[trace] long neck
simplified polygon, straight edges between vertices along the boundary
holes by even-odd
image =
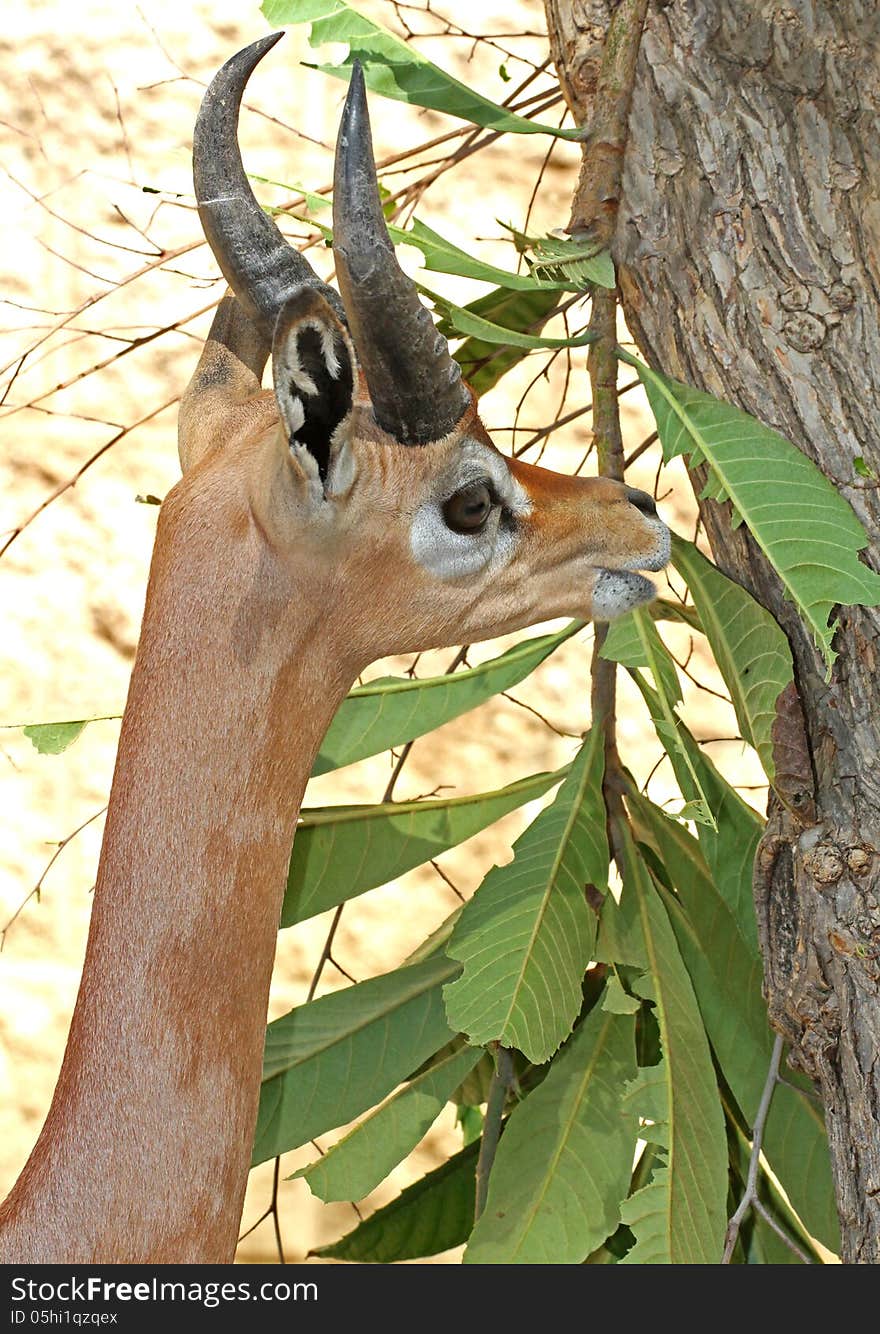
[[[144,624],[123,725],[97,882],[83,975],[59,1081],[45,1126],[18,1183],[0,1211],[0,1260],[8,1262],[229,1262],[234,1252],[246,1181],[258,1100],[268,992],[285,877],[299,805],[317,747],[350,681],[329,644],[320,649],[307,611],[279,605],[273,617],[271,586],[238,599],[225,571],[207,591],[154,558]],[[279,616],[289,632],[277,665],[265,660],[279,634]]]

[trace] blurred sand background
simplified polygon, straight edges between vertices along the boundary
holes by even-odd
[[[204,83],[230,53],[268,30],[252,0],[145,0],[139,8],[100,0],[35,0],[8,12],[3,34],[0,296],[3,300],[0,348],[7,379],[31,347],[3,407],[0,530],[12,530],[120,430],[142,420],[24,530],[0,562],[2,610],[0,724],[19,724],[121,713],[135,647],[157,511],[135,497],[164,494],[177,478],[176,402],[193,367],[221,286],[191,201],[190,134]],[[0,959],[0,1198],[10,1188],[40,1128],[56,1078],[80,973],[102,826],[100,817],[72,839],[9,929]],[[498,699],[415,745],[395,794],[402,799],[443,788],[473,793],[566,761],[588,723],[589,634],[565,645],[510,700]],[[106,803],[119,723],[97,722],[64,755],[41,757],[15,727],[0,732],[0,918],[6,923],[38,880],[58,844]],[[315,56],[297,27],[252,80],[241,136],[248,169],[272,179],[314,185],[330,181],[330,151],[344,86],[298,64]],[[494,145],[439,180],[419,207],[419,217],[461,245],[507,267],[515,261],[496,219],[522,224],[547,139],[532,135]],[[347,907],[333,954],[359,980],[396,966],[458,903],[437,873],[423,868]],[[282,1185],[282,1221],[288,1260],[352,1228],[352,1207],[314,1202],[303,1182]],[[469,40],[423,40],[420,49],[498,101],[530,68]],[[539,65],[547,58],[539,3],[471,4],[448,0],[442,13],[495,34],[534,33],[528,40],[497,41]],[[326,916],[281,934],[270,1017],[302,1002],[328,927]],[[446,874],[468,895],[535,812],[527,808],[440,859]],[[373,98],[377,158],[455,128],[458,122]],[[391,770],[384,755],[312,783],[306,804],[379,800]],[[558,144],[531,213],[532,233],[565,225],[577,160],[576,148]],[[385,1201],[461,1143],[449,1112],[363,1209]],[[620,730],[629,764],[645,779],[660,754],[634,692],[623,685]],[[484,420],[507,449],[518,402],[540,365],[531,358],[484,400]],[[558,415],[566,375],[560,357],[521,408],[519,442]],[[737,730],[730,709],[685,681],[688,719],[702,737],[731,737]],[[659,477],[664,516],[688,537],[694,530],[694,503],[682,473],[670,468]],[[543,461],[572,472],[589,446],[584,418],[557,434]],[[736,783],[758,784],[761,772],[737,743],[714,743],[709,751]],[[250,1263],[275,1260],[271,1223],[265,1222],[241,1245],[239,1258]],[[244,1226],[258,1218],[270,1198],[271,1167],[252,1173]],[[622,399],[628,451],[652,430],[641,401]],[[583,355],[576,354],[566,412],[588,398]],[[627,480],[654,490],[659,456],[651,450]],[[473,283],[429,277],[462,303],[483,291]],[[718,688],[699,643],[688,670]],[[392,8],[378,0],[360,7],[394,28]],[[419,675],[444,670],[449,650],[422,659]],[[658,801],[671,795],[663,767],[650,786]],[[324,974],[322,990],[346,984],[332,966]],[[310,1151],[286,1156],[284,1174],[309,1159]],[[668,639],[682,658],[690,649],[681,631]],[[416,30],[439,26],[404,9]],[[474,650],[471,662],[498,652],[495,644]],[[266,202],[283,202],[290,192],[266,190]],[[374,672],[401,671],[409,662],[395,661]]]

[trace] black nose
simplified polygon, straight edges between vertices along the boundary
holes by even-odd
[[[641,490],[629,487],[625,487],[627,500],[641,512],[650,516],[656,516],[657,512],[657,507],[654,498],[649,494]]]

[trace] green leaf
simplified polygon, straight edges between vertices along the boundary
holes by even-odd
[[[636,1244],[623,1263],[719,1263],[726,1224],[727,1149],[723,1117],[707,1037],[691,982],[681,957],[669,919],[626,827],[619,830],[623,848],[623,902],[629,898],[628,913],[641,940],[634,942],[640,949],[660,1030],[663,1057],[660,1065],[645,1072],[639,1087],[642,1100],[634,1099],[638,1112],[654,1121],[659,1130],[643,1137],[655,1139],[657,1132],[667,1149],[669,1168],[659,1169],[652,1183],[632,1196],[621,1209],[622,1220],[635,1232]]]
[[[501,288],[490,292],[469,304],[465,309],[481,318],[486,319],[500,327],[518,330],[541,327],[554,311],[557,304],[556,292],[540,289],[530,292],[512,292]],[[460,343],[453,355],[461,367],[463,376],[471,386],[478,397],[482,397],[510,370],[521,362],[528,353],[527,349],[490,343],[477,337],[469,337]],[[460,336],[452,324],[441,318],[437,327],[448,337],[455,338]]]
[[[473,307],[460,307],[441,294],[434,292],[419,283],[419,290],[429,298],[442,318],[440,322],[443,328],[451,328],[454,333],[467,335],[489,344],[515,347],[527,350],[564,348],[585,346],[594,340],[595,334],[588,332],[569,338],[542,337],[503,327],[475,313]]]
[[[643,1122],[639,1129],[640,1138],[665,1150],[669,1150],[671,1130],[668,1117],[669,1080],[670,1073],[662,1057],[656,1065],[639,1068],[636,1075],[623,1094],[623,1108],[632,1111],[637,1110]]]
[[[625,991],[619,978],[616,973],[612,973],[608,980],[600,1007],[608,1013],[625,1015],[637,1013],[641,1006],[641,1002]]]
[[[610,253],[606,250],[597,250],[595,244],[570,237],[547,236],[532,241],[535,258],[533,269],[535,276],[563,284],[573,290],[581,291],[595,285],[611,289],[616,288],[616,275]]]
[[[573,621],[557,632],[525,640],[497,657],[470,669],[436,677],[420,679],[385,677],[351,691],[338,710],[324,739],[312,772],[319,775],[425,735],[523,680],[560,645],[584,627],[582,622]]]
[[[542,291],[555,293],[553,304],[559,301],[559,292],[571,289],[568,284],[540,279],[531,273],[517,274],[484,262],[458,247],[418,219],[414,219],[408,230],[390,224],[388,231],[394,243],[412,245],[422,252],[427,270],[451,274],[494,284],[502,288],[529,292]]]
[[[541,796],[563,778],[567,770],[529,776],[496,791],[469,796],[420,801],[307,809],[302,811],[294,843],[280,925],[284,928],[390,881],[478,833],[508,813]]]
[[[769,782],[774,782],[775,770],[771,733],[778,696],[793,678],[792,658],[787,638],[773,617],[739,585],[727,578],[690,543],[675,537],[673,541],[673,563],[688,584],[716,662],[729,690],[742,736],[756,749]]]
[[[675,665],[668,653],[655,647],[650,638],[650,630],[643,630],[637,612],[629,612],[611,622],[599,656],[610,661],[615,661],[628,668],[648,668],[652,673],[655,689],[661,689],[673,708],[682,699],[680,686]],[[647,618],[650,625],[654,618],[647,612]],[[648,644],[653,651],[648,652]]]
[[[258,1163],[304,1144],[318,1135],[353,1120],[383,1098],[452,1037],[444,1016],[441,985],[455,975],[457,966],[440,955],[419,964],[404,967],[297,1007],[268,1026],[253,1163]]]
[[[670,621],[682,623],[701,633],[703,628],[698,614],[695,607],[657,597],[647,608],[654,621]],[[612,627],[616,625],[616,621],[611,623]]]
[[[621,358],[637,369],[647,393],[667,460],[680,454],[689,454],[691,464],[707,463],[711,481],[706,493],[731,502],[735,518],[744,521],[764,553],[779,575],[787,598],[793,602],[814,636],[830,670],[835,658],[829,619],[835,604],[874,606],[880,602],[880,577],[857,559],[870,540],[849,505],[811,460],[789,441],[739,409],[656,372],[620,349]]]
[[[652,618],[644,611],[637,610],[632,614],[649,669],[655,684],[659,713],[652,714],[655,727],[666,748],[678,751],[680,764],[687,768],[689,775],[688,788],[684,789],[688,802],[689,814],[696,822],[714,827],[715,818],[700,781],[699,772],[693,764],[686,748],[681,745],[676,707],[682,698],[680,685],[674,664]]]
[[[455,924],[462,910],[463,905],[456,908],[404,959],[403,964],[412,964],[423,961],[437,953],[443,948],[450,937]]]
[[[74,721],[49,724],[37,724],[24,727],[24,734],[40,754],[59,754],[73,744],[87,725],[87,721]]]
[[[317,1161],[293,1175],[305,1177],[314,1195],[325,1201],[359,1200],[369,1194],[415,1147],[428,1131],[459,1084],[474,1067],[483,1054],[481,1049],[462,1047],[409,1082]]]
[[[282,189],[289,195],[301,195],[307,212],[311,214],[325,213],[332,208],[332,199],[326,195],[318,194],[311,191],[298,180],[289,180],[283,181],[248,171],[248,179],[257,183],[270,185]],[[266,209],[273,216],[280,215],[286,217],[300,218],[299,214],[286,207]],[[332,239],[332,229],[320,222],[315,223],[327,239]],[[312,221],[312,218],[300,220]]]
[[[22,727],[23,733],[40,754],[57,755],[69,748],[79,737],[86,727],[93,722],[119,719],[121,715],[106,715],[79,720],[39,724],[29,724]]]
[[[607,887],[608,852],[601,787],[604,761],[601,729],[595,729],[585,741],[552,805],[541,812],[515,844],[513,862],[491,870],[458,919],[447,952],[464,964],[463,976],[445,992],[450,1025],[468,1034],[473,1043],[483,1045],[494,1039],[520,1050],[534,1063],[545,1063],[570,1032],[582,1006],[582,980],[595,944],[596,918],[585,897],[585,886]]]
[[[561,138],[580,139],[580,133],[527,120],[495,104],[430,62],[415,48],[364,16],[343,0],[263,0],[262,11],[271,26],[311,22],[309,42],[314,49],[328,42],[348,43],[349,53],[340,65],[319,65],[322,72],[348,79],[353,58],[361,59],[368,88],[384,96],[439,111],[487,128],[518,133],[547,133]]]
[[[554,1060],[544,1081],[509,1116],[490,1177],[487,1206],[474,1230],[464,1260],[470,1264],[579,1264],[615,1230],[620,1218],[620,1201],[628,1191],[637,1131],[637,1115],[622,1111],[623,1086],[636,1075],[634,1019],[604,1012],[597,1005]]]
[[[480,1139],[483,1132],[484,1119],[480,1107],[468,1104],[458,1104],[455,1124],[461,1128],[464,1145],[469,1145]]]
[[[686,811],[678,813],[680,817],[691,818],[702,824],[714,826],[715,817],[689,752],[682,743],[676,706],[682,697],[675,666],[656,628],[655,622],[646,610],[636,610],[619,619],[624,623],[615,622],[600,651],[600,656],[622,662],[628,667],[648,706],[657,734],[670,756],[682,791],[687,801]],[[645,666],[650,670],[655,684],[654,691],[648,687],[637,668]]]
[[[344,1260],[355,1263],[393,1263],[434,1255],[465,1243],[473,1226],[475,1203],[475,1173],[479,1144],[475,1142],[403,1191],[397,1198],[362,1222],[350,1233],[335,1243],[318,1249],[313,1253],[320,1258]]]
[[[682,1263],[689,1264],[697,1263],[714,1264],[720,1260],[721,1252],[720,1244],[716,1254],[696,1257],[685,1247],[680,1259],[671,1258],[676,1252],[673,1244],[672,1221],[675,1211],[673,1206],[675,1185],[668,1167],[657,1167],[650,1182],[621,1204],[621,1220],[629,1226],[636,1238],[636,1244],[619,1263],[658,1264]]]
[[[748,1126],[754,1123],[774,1045],[762,993],[763,973],[751,900],[751,858],[742,859],[743,894],[731,893],[729,877],[725,877],[729,898],[720,892],[698,845],[689,832],[646,799],[630,791],[627,799],[640,839],[649,839],[657,850],[665,874],[678,896],[678,903],[669,896],[663,899],[693,985],[709,1038],[726,1081]],[[784,1083],[776,1087],[765,1133],[764,1151],[772,1168],[810,1233],[834,1251],[840,1243],[827,1137],[821,1109],[808,1095],[809,1083],[803,1079],[800,1091]],[[734,844],[742,835],[742,825],[731,828],[728,814],[719,814],[719,838]]]
[[[716,817],[715,826],[699,825],[697,829],[700,847],[719,891],[734,915],[744,938],[752,942],[757,950],[757,933],[752,892],[752,871],[757,845],[764,828],[764,822],[723,777],[709,757],[704,754],[685,725],[679,720],[678,731],[681,747],[688,754],[691,769],[698,774],[701,786]],[[686,776],[683,770],[677,769],[679,781]],[[677,759],[673,756],[673,768]]]

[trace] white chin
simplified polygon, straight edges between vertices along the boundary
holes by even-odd
[[[604,570],[599,573],[593,594],[592,605],[593,619],[597,621],[610,621],[636,608],[652,601],[656,595],[656,590],[652,582],[642,575],[634,572]]]

